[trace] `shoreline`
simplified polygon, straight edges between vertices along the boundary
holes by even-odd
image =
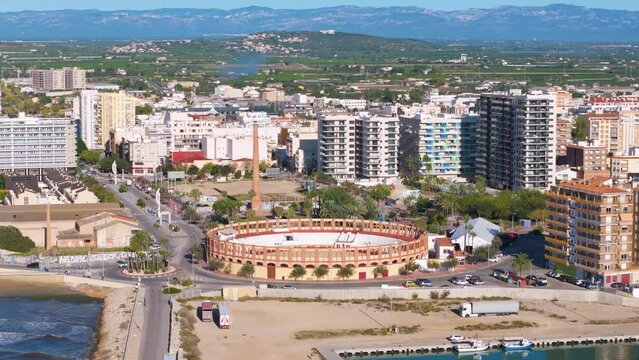
[[[342,360],[346,358],[354,357],[365,360],[370,357],[376,357],[383,356],[391,359],[397,356],[412,356],[444,354],[448,353],[453,354],[457,354],[452,348],[453,344],[449,342],[426,342],[419,344],[399,344],[395,345],[379,346],[340,348],[334,348],[320,347],[315,349],[323,360]],[[634,335],[604,335],[585,337],[554,338],[550,337],[531,340],[533,344],[530,350],[540,350],[558,348],[590,347],[594,346],[619,344],[636,345],[639,340],[639,334]],[[489,340],[485,343],[491,345],[487,351],[491,351],[501,350],[500,344],[499,340]]]
[[[135,287],[131,286],[118,284],[117,288],[107,282],[79,278],[67,277],[61,275],[20,271],[0,271],[0,298],[9,298],[56,299],[69,302],[80,301],[95,301],[101,303],[101,310],[96,320],[96,327],[92,345],[88,352],[88,358],[96,360],[122,358],[126,342],[126,330],[131,319]],[[99,284],[111,285],[111,287],[97,285]]]

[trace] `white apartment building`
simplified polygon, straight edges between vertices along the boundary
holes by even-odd
[[[639,144],[639,111],[635,110],[625,110],[619,112],[619,126],[618,137],[619,143],[617,147],[619,155],[630,155],[631,149]]]
[[[347,109],[352,110],[365,110],[367,105],[367,101],[364,99],[339,99],[339,105],[340,105]]]
[[[79,97],[74,100],[74,106],[77,104],[80,132],[80,136],[86,145],[88,149],[102,149],[102,144],[99,144],[97,135],[99,131],[97,120],[97,106],[99,99],[99,95],[97,90],[84,90],[80,92]]]
[[[357,179],[369,183],[388,183],[393,181],[398,175],[399,120],[396,115],[374,115],[364,112],[358,115],[338,114],[322,115],[318,117],[319,158],[317,171],[330,175],[338,181],[353,181]]]
[[[214,90],[214,95],[220,98],[227,99],[239,98],[243,98],[244,96],[244,90],[240,89],[234,88],[228,85],[218,85]]]
[[[346,114],[332,114],[318,116],[319,154],[318,171],[330,175],[339,182],[346,181],[353,181],[356,175],[355,168],[355,154],[356,150],[355,139],[355,124],[358,117]]]
[[[202,138],[214,136],[218,125],[224,121],[220,118],[194,114],[187,112],[165,112],[165,123],[170,130],[172,139],[171,144],[171,151],[190,151],[199,150]]]
[[[246,126],[252,126],[253,124],[257,124],[260,126],[265,126],[271,124],[271,119],[266,112],[239,112],[237,116],[237,120]]]
[[[318,134],[317,129],[312,128],[300,128],[289,131],[289,134],[286,140],[287,154],[289,161],[289,168],[292,172],[311,173],[316,169],[318,161]]]
[[[253,158],[253,145],[252,136],[243,136],[241,137],[214,137],[204,138],[202,141],[202,150],[205,158],[218,161],[234,161]],[[268,154],[268,145],[266,139],[261,138],[258,145],[260,161],[267,161],[269,157]]]
[[[86,89],[86,70],[74,68],[64,68],[62,69],[51,69],[43,70],[35,69],[30,72],[31,76],[32,86],[36,91],[58,91],[81,90]]]
[[[146,141],[144,142],[132,142],[128,143],[129,150],[128,148],[129,159],[132,163],[132,171],[133,175],[142,176],[155,174],[155,170],[162,164],[162,161],[167,155],[166,143],[159,141]]]
[[[75,141],[76,135],[74,121],[69,119],[44,119],[32,117],[26,117],[22,112],[18,118],[0,118],[0,170],[9,170],[24,174],[41,174],[43,169],[71,169],[76,167],[76,148]]]
[[[361,112],[355,122],[356,135],[355,144],[355,165],[356,177],[361,180],[371,183],[378,183],[391,184],[398,176],[399,119],[396,114],[374,115],[365,112]]]

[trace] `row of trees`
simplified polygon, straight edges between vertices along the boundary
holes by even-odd
[[[124,249],[129,253],[129,270],[135,272],[154,273],[166,271],[173,254],[167,249],[168,239],[162,238],[158,241],[160,248],[156,250],[151,249],[152,241],[152,235],[147,231],[138,231],[131,237],[129,246]]]

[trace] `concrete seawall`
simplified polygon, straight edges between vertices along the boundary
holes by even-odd
[[[586,302],[596,302],[635,307],[639,307],[639,298],[625,296],[598,291],[580,290],[566,290],[531,288],[474,287],[470,288],[448,288],[444,289],[432,288],[417,288],[405,289],[399,288],[395,289],[373,288],[331,289],[258,289],[258,298],[284,298],[288,297],[309,299],[318,298],[329,300],[349,300],[356,299],[375,300],[383,296],[401,299],[411,299],[415,293],[420,299],[429,299],[432,292],[437,292],[441,295],[445,291],[449,292],[448,298],[506,297],[521,300],[552,300]]]

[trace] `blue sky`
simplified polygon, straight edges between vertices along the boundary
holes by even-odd
[[[355,5],[380,7],[385,6],[418,6],[441,10],[466,9],[472,7],[482,8],[503,5],[544,5],[556,3],[568,3],[590,7],[635,10],[639,10],[639,0],[486,0],[314,0],[236,0],[232,1],[208,0],[0,0],[0,11],[41,10],[70,9],[99,9],[103,10],[172,8],[179,7],[210,8],[220,8],[227,9],[254,5],[278,8],[313,8],[326,6],[347,5]]]

